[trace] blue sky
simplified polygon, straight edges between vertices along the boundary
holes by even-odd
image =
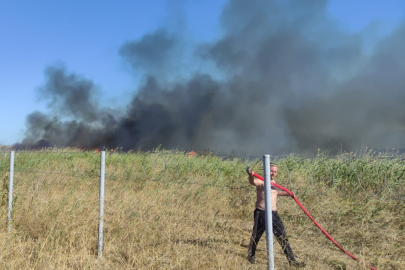
[[[127,71],[118,53],[119,48],[127,41],[136,39],[163,26],[167,28],[175,27],[179,21],[185,23],[190,38],[194,42],[209,41],[215,39],[220,33],[218,21],[222,8],[226,1],[222,0],[167,1],[161,0],[139,1],[51,1],[47,0],[37,1],[7,1],[0,1],[0,83],[1,103],[0,110],[2,130],[0,134],[0,144],[10,144],[20,141],[23,137],[26,116],[36,110],[47,112],[46,102],[38,98],[37,90],[44,82],[44,68],[57,63],[63,63],[69,71],[80,74],[94,82],[101,91],[100,100],[116,106],[123,105],[136,88],[137,81]],[[384,1],[370,0],[331,0],[328,6],[329,14],[341,28],[349,32],[367,31],[372,25],[376,37],[386,35],[401,21],[405,19],[405,0],[388,0]],[[182,13],[183,18],[174,18]],[[173,5],[174,1],[182,5]]]

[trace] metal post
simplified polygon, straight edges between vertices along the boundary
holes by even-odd
[[[265,210],[266,208],[265,214],[266,222],[265,220],[266,230],[267,249],[268,267],[269,270],[274,270],[274,265],[273,242],[273,236],[272,215],[271,192],[271,186],[270,163],[270,155],[263,155],[264,178],[265,198]]]
[[[99,261],[102,257],[103,247],[103,229],[104,209],[104,193],[105,173],[105,151],[101,151],[100,166],[100,184],[99,205],[99,216],[98,247],[98,257]]]
[[[11,150],[10,154],[10,158],[9,177],[9,184],[8,191],[9,195],[8,200],[8,232],[11,232],[11,228],[12,228],[11,224],[12,218],[12,208],[13,190],[13,185],[14,167],[14,156],[15,152]]]

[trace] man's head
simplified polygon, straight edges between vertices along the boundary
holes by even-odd
[[[277,164],[273,163],[271,163],[270,166],[270,170],[271,180],[274,181],[277,174],[278,170]]]

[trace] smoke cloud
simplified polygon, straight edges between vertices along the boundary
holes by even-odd
[[[181,34],[160,29],[137,40],[127,42],[119,49],[119,54],[136,75],[143,74],[143,81],[135,90],[132,98],[125,108],[102,108],[97,101],[98,90],[92,82],[61,67],[51,67],[45,70],[46,82],[39,92],[47,100],[51,113],[34,112],[27,117],[26,137],[18,147],[66,146],[92,148],[107,146],[147,150],[160,146],[169,149],[175,148],[185,150],[210,150],[218,152],[249,154],[260,154],[264,151],[279,154],[291,152],[304,153],[315,153],[318,148],[334,151],[341,149],[349,151],[367,146],[382,149],[389,147],[405,148],[405,49],[405,22],[383,39],[369,52],[364,52],[365,42],[361,33],[345,33],[329,18],[326,10],[327,1],[318,0],[308,1],[230,0],[225,6],[220,19],[221,36],[215,41],[198,45],[192,49],[193,62],[215,65],[218,75],[202,68],[190,74],[181,74],[183,79],[171,79],[169,75],[174,74],[186,56],[182,53]]]

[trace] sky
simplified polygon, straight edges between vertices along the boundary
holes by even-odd
[[[185,32],[182,36],[183,50],[187,52],[189,47],[218,40],[225,30],[221,23],[224,6],[229,2],[224,0],[165,1],[161,0],[139,1],[79,1],[75,0],[62,2],[45,0],[41,1],[0,1],[0,92],[2,101],[0,111],[2,127],[0,135],[0,144],[14,144],[22,141],[25,137],[27,116],[35,111],[48,112],[52,109],[38,90],[46,84],[46,69],[51,66],[62,66],[69,72],[73,72],[90,80],[96,85],[98,102],[110,107],[126,106],[130,97],[137,91],[142,80],[142,72],[132,69],[120,54],[123,44],[138,40],[160,28],[175,32]],[[327,3],[327,14],[340,31],[354,35],[361,34],[365,39],[364,51],[372,51],[379,40],[391,34],[405,18],[405,1],[397,0],[380,1],[376,0],[332,0]],[[201,69],[215,77],[222,78],[221,70],[207,64],[188,61],[186,57],[180,70],[185,77],[190,72],[197,72]]]

